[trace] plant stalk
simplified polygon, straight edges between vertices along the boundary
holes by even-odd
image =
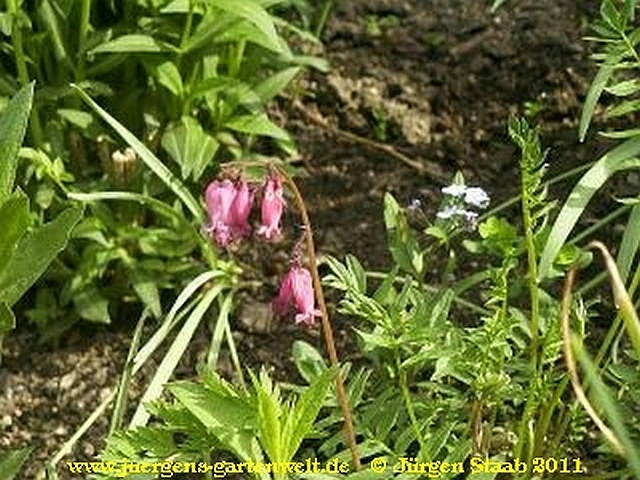
[[[297,186],[289,174],[283,169],[276,166],[278,172],[290,188],[302,219],[305,230],[305,237],[307,249],[310,260],[310,270],[312,277],[314,290],[321,316],[322,330],[325,343],[330,362],[333,367],[338,367],[335,381],[337,398],[340,405],[344,420],[344,427],[346,442],[351,454],[354,471],[360,470],[361,465],[356,442],[352,416],[347,397],[342,376],[340,370],[333,332],[321,284],[320,276],[317,267],[318,262],[316,256],[312,230],[310,221],[304,200]]]

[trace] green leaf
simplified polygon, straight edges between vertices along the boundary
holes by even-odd
[[[407,222],[404,212],[391,194],[386,193],[384,197],[384,216],[385,226],[387,230],[389,246],[389,250],[394,260],[401,269],[420,278],[424,269],[424,253],[420,251],[418,243]]]
[[[5,268],[0,274],[0,297],[11,307],[40,276],[59,252],[65,248],[73,228],[79,221],[83,212],[81,208],[68,208],[51,222],[24,236],[20,241],[14,254],[9,260]]]
[[[6,260],[0,264],[0,271],[1,273],[6,265],[6,261],[12,256],[20,239],[24,235],[31,223],[31,217],[29,211],[29,202],[27,197],[20,191],[16,191],[0,207],[0,219],[2,219],[2,227],[0,230],[0,259]]]
[[[292,358],[301,376],[309,383],[311,383],[325,371],[327,370],[327,367],[322,356],[315,347],[304,341],[297,340],[293,343],[292,350]]]
[[[249,114],[234,117],[224,124],[226,127],[232,130],[248,134],[266,136],[282,140],[289,140],[290,138],[289,134],[284,130],[276,125],[264,114],[255,115]]]
[[[108,53],[155,53],[164,52],[169,50],[166,45],[159,42],[151,36],[140,34],[127,34],[107,42],[101,44],[90,51],[89,54]]]
[[[145,306],[149,307],[152,314],[155,318],[159,318],[162,314],[162,311],[159,292],[157,284],[157,279],[150,273],[136,269],[130,270],[130,276],[134,290]]]
[[[159,83],[165,87],[177,97],[181,98],[183,94],[183,85],[180,73],[177,67],[173,62],[168,61],[159,65],[156,69],[156,73]]]
[[[301,68],[299,67],[291,67],[281,71],[270,77],[264,80],[256,86],[255,85],[254,91],[263,103],[267,103],[286,88],[286,87],[296,75],[300,72]]]
[[[546,243],[539,262],[539,281],[549,276],[555,258],[592,197],[611,176],[621,170],[640,167],[640,160],[633,158],[640,153],[640,138],[634,138],[626,141],[608,152],[595,163],[579,181],[570,194],[554,223]]]
[[[599,69],[591,84],[583,105],[579,126],[579,137],[580,141],[584,141],[585,137],[593,116],[596,106],[601,95],[609,80],[616,68],[616,64],[623,58],[619,55],[610,57]]]
[[[73,125],[78,127],[83,130],[88,129],[93,121],[93,116],[89,113],[80,110],[72,109],[66,109],[62,108],[57,110],[58,115]]]
[[[616,260],[620,273],[623,282],[626,282],[629,273],[633,264],[633,261],[640,247],[640,205],[636,205],[632,210],[620,244],[619,251]]]
[[[257,27],[259,30],[269,42],[269,49],[277,52],[286,53],[285,45],[278,35],[273,21],[269,13],[256,2],[249,0],[217,0],[213,5],[233,15],[239,16]]]
[[[86,320],[99,323],[110,324],[111,320],[108,308],[109,302],[100,292],[96,287],[89,287],[73,295],[73,302],[76,310],[80,317]]]
[[[15,328],[15,317],[12,311],[6,303],[0,301],[0,338],[5,334],[9,332]],[[0,460],[0,467],[2,462]]]
[[[618,96],[626,96],[634,94],[640,90],[640,79],[632,79],[628,80],[622,81],[614,85],[605,88],[605,91],[613,95]]]
[[[330,386],[337,373],[337,369],[328,369],[321,376],[317,377],[295,404],[293,411],[289,413],[288,421],[285,430],[285,437],[287,441],[286,454],[285,462],[293,459],[303,440],[310,432],[327,395]]]
[[[30,448],[24,448],[22,449],[9,451],[0,453],[0,470],[3,474],[3,478],[6,480],[13,480],[19,472],[22,466],[31,453],[32,449]]]
[[[164,134],[161,141],[162,146],[173,160],[180,166],[182,179],[186,179],[191,175],[196,182],[198,180],[206,168],[212,161],[219,147],[219,143],[211,136],[205,133],[198,121],[191,117],[183,117],[180,123],[172,125]]]
[[[24,87],[14,96],[6,107],[0,114],[0,204],[4,202],[5,198],[12,192],[14,183],[18,157],[18,152],[23,141],[27,126],[33,98],[34,82]]]

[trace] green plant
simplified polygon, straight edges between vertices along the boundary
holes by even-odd
[[[61,212],[51,221],[36,228],[31,228],[33,219],[29,206],[29,199],[19,187],[15,188],[18,152],[23,140],[33,97],[33,84],[29,84],[16,94],[0,114],[0,217],[2,221],[2,227],[0,234],[0,319],[0,355],[2,338],[15,327],[15,318],[11,308],[43,273],[49,264],[66,245],[72,230],[82,216],[82,208],[70,208]]]
[[[307,66],[326,69],[324,60],[294,53],[288,41],[314,42],[314,38],[277,15],[286,9],[286,2],[250,0],[211,2],[198,1],[134,1],[119,5],[105,2],[46,0],[39,2],[9,1],[2,12],[0,96],[7,96],[34,77],[39,85],[31,117],[31,148],[22,152],[26,160],[24,188],[36,201],[38,219],[69,206],[69,197],[88,199],[83,193],[111,191],[104,198],[127,200],[98,204],[91,202],[68,251],[48,270],[47,285],[39,288],[33,306],[25,314],[48,336],[57,336],[79,320],[107,323],[121,315],[127,303],[143,303],[157,319],[162,315],[162,292],[179,291],[202,269],[197,237],[184,227],[181,212],[153,201],[149,196],[167,203],[173,200],[171,190],[141,166],[146,161],[133,150],[120,151],[121,141],[113,139],[94,108],[86,108],[71,84],[97,99],[171,171],[181,178],[192,196],[200,194],[202,176],[215,174],[220,163],[253,155],[264,147],[285,156],[296,151],[291,137],[267,116],[267,106]],[[200,208],[185,202],[181,204],[193,213]]]

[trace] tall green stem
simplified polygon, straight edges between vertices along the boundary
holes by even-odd
[[[85,60],[84,49],[89,31],[90,27],[90,19],[92,0],[82,0],[78,42],[78,49],[79,55],[75,78],[76,84],[84,80],[85,64]]]

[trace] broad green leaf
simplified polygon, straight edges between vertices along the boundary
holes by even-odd
[[[268,118],[266,114],[260,114],[256,115],[248,114],[234,117],[224,124],[226,128],[243,133],[270,137],[282,140],[289,140],[290,138],[287,132],[275,124]]]
[[[130,276],[132,284],[134,290],[145,306],[147,306],[155,318],[159,318],[162,315],[162,311],[159,292],[156,279],[149,273],[136,269],[132,269],[130,272]]]
[[[156,72],[159,83],[165,87],[177,97],[181,98],[183,94],[183,85],[181,76],[179,70],[173,62],[168,61],[161,64],[156,68]]]
[[[384,197],[384,219],[388,237],[389,246],[389,250],[395,262],[405,271],[419,277],[421,276],[424,268],[424,253],[420,251],[418,243],[407,222],[404,212],[391,194],[386,193]]]
[[[111,320],[108,308],[109,302],[100,292],[96,287],[89,287],[73,295],[73,301],[76,312],[84,319],[93,322],[106,324],[110,324]]]
[[[168,51],[168,47],[150,36],[142,34],[127,34],[107,42],[101,44],[89,52],[90,54],[107,53],[156,53]]]
[[[20,471],[24,463],[31,453],[32,448],[22,448],[24,449],[13,450],[0,453],[0,471],[2,472],[4,480],[13,480]]]
[[[0,274],[0,297],[11,307],[40,276],[59,252],[65,248],[73,228],[79,221],[82,215],[82,208],[67,208],[51,222],[26,235],[21,239],[15,252],[8,262],[5,268]]]
[[[219,147],[219,143],[211,136],[205,133],[198,121],[191,117],[183,117],[180,123],[172,126],[164,133],[161,140],[162,146],[173,160],[180,166],[182,179],[186,179],[191,175],[196,182],[213,159]]]
[[[33,98],[34,83],[33,82],[23,88],[14,96],[6,107],[0,114],[0,204],[4,202],[5,198],[12,192],[17,164],[18,152],[23,141],[27,126]]]
[[[72,109],[66,109],[62,108],[57,110],[58,115],[73,125],[78,127],[83,130],[88,129],[93,121],[93,116],[89,113],[80,110]]]
[[[199,203],[191,194],[188,189],[142,142],[119,122],[103,109],[77,85],[73,85],[83,100],[111,126],[136,152],[144,162],[182,201],[199,223],[205,223],[205,218],[204,213]]]
[[[256,93],[263,103],[267,103],[277,95],[283,91],[291,81],[300,71],[300,67],[291,67],[280,71],[255,86],[254,91]]]
[[[284,44],[279,37],[275,28],[274,23],[269,13],[255,1],[249,0],[216,0],[213,5],[229,13],[243,18],[257,27],[260,32],[262,32],[269,42],[270,49],[274,51],[284,53]]]
[[[573,189],[555,221],[543,250],[539,263],[539,281],[549,276],[554,260],[592,197],[611,176],[621,170],[640,167],[640,160],[634,157],[640,153],[640,138],[634,138],[626,141],[608,152],[602,157],[586,172]]]
[[[309,383],[311,383],[324,372],[328,369],[323,358],[323,357],[317,349],[305,341],[297,340],[293,343],[292,350],[292,358],[301,376]]]
[[[287,440],[286,461],[292,460],[304,439],[310,432],[327,395],[330,386],[337,373],[336,369],[328,369],[309,386],[295,404],[293,412],[289,412],[289,416],[285,431],[285,437]]]
[[[5,334],[9,332],[15,328],[15,317],[11,309],[4,302],[0,302],[0,338]],[[0,468],[2,463],[0,460]]]
[[[0,238],[0,271],[1,273],[9,258],[11,258],[20,238],[24,235],[31,222],[31,217],[29,211],[29,202],[27,197],[20,191],[15,191],[0,207],[0,217],[1,221]]]

